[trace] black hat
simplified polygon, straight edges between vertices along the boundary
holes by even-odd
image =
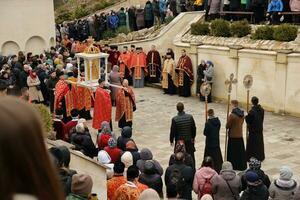
[[[105,79],[101,78],[98,80],[99,85],[100,84],[103,82],[105,82]]]
[[[131,48],[135,48],[135,45],[131,45]]]
[[[122,47],[128,49],[128,47],[126,46],[124,46]]]
[[[119,47],[115,45],[111,45],[110,48],[113,49],[117,50],[118,48]]]

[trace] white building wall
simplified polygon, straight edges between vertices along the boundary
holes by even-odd
[[[53,0],[0,0],[0,17],[1,21],[0,38],[0,52],[5,55],[14,54],[21,50],[26,52],[41,53],[42,51],[50,48],[50,41],[55,41],[55,28],[54,9]]]

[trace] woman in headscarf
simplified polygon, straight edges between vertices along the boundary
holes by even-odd
[[[101,149],[101,150],[105,148],[107,145],[108,147],[108,142],[111,137],[112,137],[112,133],[110,128],[110,124],[108,122],[104,121],[103,123],[102,121],[101,127],[101,131],[99,135],[98,136],[97,142],[99,150]]]
[[[175,157],[176,153],[179,153],[180,152],[184,154],[184,164],[191,167],[191,168],[195,170],[195,164],[191,156],[191,155],[186,152],[185,144],[181,142],[178,142],[175,147],[174,154],[172,154],[169,160],[169,166],[171,166],[171,165],[175,164]]]
[[[111,73],[110,71],[109,77],[110,83],[116,85],[121,86],[121,79],[119,71],[119,68],[116,64],[114,67],[113,65],[113,69]],[[116,95],[118,88],[116,87],[110,87],[111,93],[111,98],[113,107],[114,106],[116,105],[115,101],[116,99]]]

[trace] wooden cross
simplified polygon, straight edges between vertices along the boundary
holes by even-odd
[[[229,79],[228,78],[225,82],[225,85],[229,86],[228,87],[228,94],[231,94],[232,90],[232,86],[233,84],[237,84],[237,82],[238,82],[236,78],[234,78],[234,75],[235,74],[231,73]]]
[[[229,112],[230,106],[230,99],[232,90],[232,86],[233,84],[237,84],[238,80],[235,78],[233,73],[231,73],[229,79],[228,78],[225,82],[225,85],[229,86],[228,87],[228,92],[227,113],[227,117],[226,119],[228,123]],[[226,162],[227,158],[227,152],[228,136],[228,130],[226,128],[225,142],[225,146],[224,159]]]

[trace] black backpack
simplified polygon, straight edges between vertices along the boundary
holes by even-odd
[[[173,170],[170,175],[170,180],[169,184],[173,186],[177,186],[178,183],[181,179],[182,175],[181,174],[181,170],[182,172],[183,168],[177,168],[173,169]]]

